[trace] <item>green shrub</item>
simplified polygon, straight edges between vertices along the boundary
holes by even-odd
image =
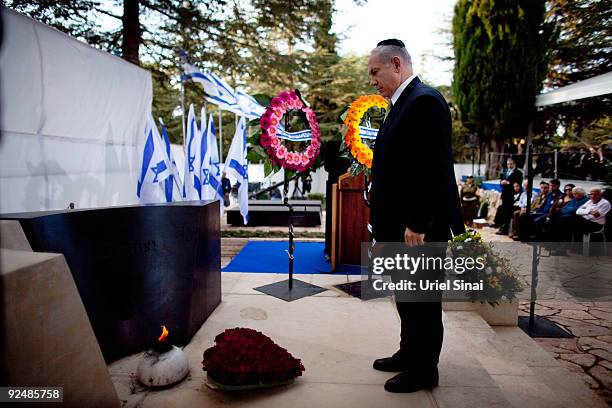
[[[306,197],[310,200],[320,200],[323,205],[325,204],[325,200],[326,200],[325,194],[321,193],[309,193]]]

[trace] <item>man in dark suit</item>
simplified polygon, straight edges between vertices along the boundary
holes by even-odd
[[[451,117],[447,102],[438,91],[424,84],[413,74],[411,58],[404,45],[399,39],[381,41],[370,55],[368,66],[372,86],[376,87],[379,93],[390,100],[391,108],[378,134],[374,149],[370,213],[374,239],[378,242],[402,242],[410,246],[420,246],[425,242],[446,242],[455,234],[464,232],[460,203],[453,166],[451,144]],[[399,300],[396,291],[396,303],[401,321],[401,333],[400,350],[391,357],[379,359],[374,362],[374,368],[385,372],[401,372],[385,383],[385,390],[392,392],[413,392],[438,386],[437,367],[443,336],[441,293],[436,294],[434,302],[411,302]]]
[[[513,187],[514,183],[522,184],[523,177],[522,173],[516,166],[514,159],[508,158],[506,163],[507,165],[506,170],[502,172],[500,179],[501,189],[502,209],[501,207],[502,218],[501,225],[496,234],[501,235],[508,235],[509,231],[510,222],[512,218],[513,210],[514,192]]]

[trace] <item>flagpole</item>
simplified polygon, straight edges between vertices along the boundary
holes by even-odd
[[[219,108],[219,153],[220,163],[224,162],[223,161],[223,155],[222,136],[222,111],[220,107]]]
[[[186,145],[187,147],[186,140],[186,136],[185,115],[184,116],[185,109],[185,100],[184,83],[182,79],[181,82],[181,120],[182,124],[183,144],[184,152],[188,151],[187,150]]]
[[[181,187],[182,187],[179,182],[179,176],[178,169],[173,165],[175,164],[173,158],[169,157],[170,163],[172,166],[172,171],[174,178],[175,184],[182,199],[182,194]],[[160,116],[158,119],[162,125],[162,129],[167,135],[167,130],[163,130],[165,129],[165,123],[164,123],[162,118]],[[172,151],[170,146],[170,154],[172,154]]]

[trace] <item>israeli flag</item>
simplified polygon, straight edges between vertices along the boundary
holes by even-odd
[[[312,139],[312,132],[308,129],[296,132],[289,132],[285,130],[283,123],[279,123],[277,127],[277,138],[294,142],[309,141]]]
[[[207,144],[207,148],[202,167],[206,167],[206,177],[203,182],[202,196],[204,200],[213,200],[220,199],[223,206],[223,193],[221,185],[221,172],[219,154],[216,138],[213,115],[210,113],[208,125],[206,130]]]
[[[192,80],[195,82],[201,83],[203,85],[205,93],[211,95],[216,95],[220,93],[217,89],[217,86],[213,79],[208,76],[208,75],[201,72],[194,66],[187,63],[182,64],[184,73],[181,77],[181,80],[184,81]]]
[[[252,120],[253,119],[260,118],[265,111],[265,107],[259,104],[254,98],[247,94],[243,92],[238,90],[236,93],[237,102],[241,110],[243,115]]]
[[[165,202],[165,180],[171,176],[171,165],[157,128],[151,113],[149,113],[145,129],[145,142],[143,152],[141,167],[141,172],[137,184],[137,196],[141,203],[154,203]]]
[[[216,74],[212,73],[208,76],[213,80],[217,87],[217,95],[210,95],[206,98],[209,102],[218,104],[217,105],[222,109],[230,111],[238,115],[242,115],[243,114],[238,102],[236,93],[234,89]]]
[[[245,116],[251,119],[259,118],[265,112],[265,108],[261,105],[251,96],[241,91],[237,91],[217,75],[213,73],[207,74],[200,71],[194,66],[185,62],[183,65],[184,74],[180,77],[184,81],[191,80],[202,84],[207,95],[205,99],[212,104],[218,105],[220,109],[226,110],[234,113],[240,116]]]
[[[245,118],[241,117],[238,123],[224,167],[225,172],[234,176],[239,184],[238,189],[238,200],[241,214],[245,225],[247,224],[249,215],[248,212],[248,164],[246,158],[247,151],[246,138],[246,134],[247,130]]]
[[[193,105],[190,105],[189,109],[187,127],[187,142],[185,148],[185,165],[183,189],[183,196],[185,200],[201,200],[201,182],[200,178],[201,170],[201,157],[200,155],[202,134],[198,127]]]
[[[166,202],[178,201],[182,201],[182,196],[180,192],[180,187],[182,184],[176,162],[171,151],[171,145],[164,122],[160,117],[159,122],[161,126],[161,130],[167,156],[171,165],[171,175],[165,181],[165,186]]]
[[[359,126],[360,132],[360,137],[364,139],[375,140],[377,136],[379,129],[375,129],[370,127],[363,126]]]
[[[207,96],[205,99],[212,104],[218,105],[220,109],[227,110],[237,114],[242,114],[242,111],[238,105],[234,89],[214,73],[208,74],[200,72],[197,68],[192,65],[185,63],[183,66],[184,73],[181,77],[182,81],[190,80],[201,83]]]

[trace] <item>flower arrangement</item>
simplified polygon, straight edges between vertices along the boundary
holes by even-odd
[[[363,166],[368,169],[371,169],[373,156],[373,151],[367,144],[363,142],[360,133],[360,125],[368,110],[374,107],[382,109],[386,109],[388,105],[387,101],[382,96],[376,95],[365,95],[358,98],[351,104],[344,119],[344,123],[346,127],[346,132],[344,138],[345,145],[359,168]]]
[[[209,378],[218,388],[231,389],[259,388],[291,382],[305,371],[304,367],[299,359],[294,358],[287,350],[277,345],[267,336],[255,330],[247,328],[234,328],[226,330],[215,338],[215,345],[204,352],[203,367]]]
[[[482,237],[477,231],[466,227],[466,232],[460,235],[454,236],[450,244],[450,248],[454,256],[460,256],[474,258],[480,257],[484,258],[484,269],[474,269],[462,276],[465,281],[470,282],[484,282],[483,290],[467,292],[470,301],[484,303],[486,302],[493,306],[498,305],[500,301],[511,301],[515,298],[517,293],[523,291],[523,284],[518,276],[513,270],[509,261],[495,253],[491,244],[483,242]]]
[[[289,90],[282,92],[271,100],[260,120],[260,124],[261,132],[259,141],[261,145],[265,150],[273,164],[277,165],[285,169],[299,172],[303,172],[310,168],[314,163],[320,151],[321,135],[318,123],[314,111],[305,105],[295,91]],[[303,111],[312,135],[311,143],[301,152],[289,151],[281,142],[277,134],[279,125],[284,115],[291,110]]]

